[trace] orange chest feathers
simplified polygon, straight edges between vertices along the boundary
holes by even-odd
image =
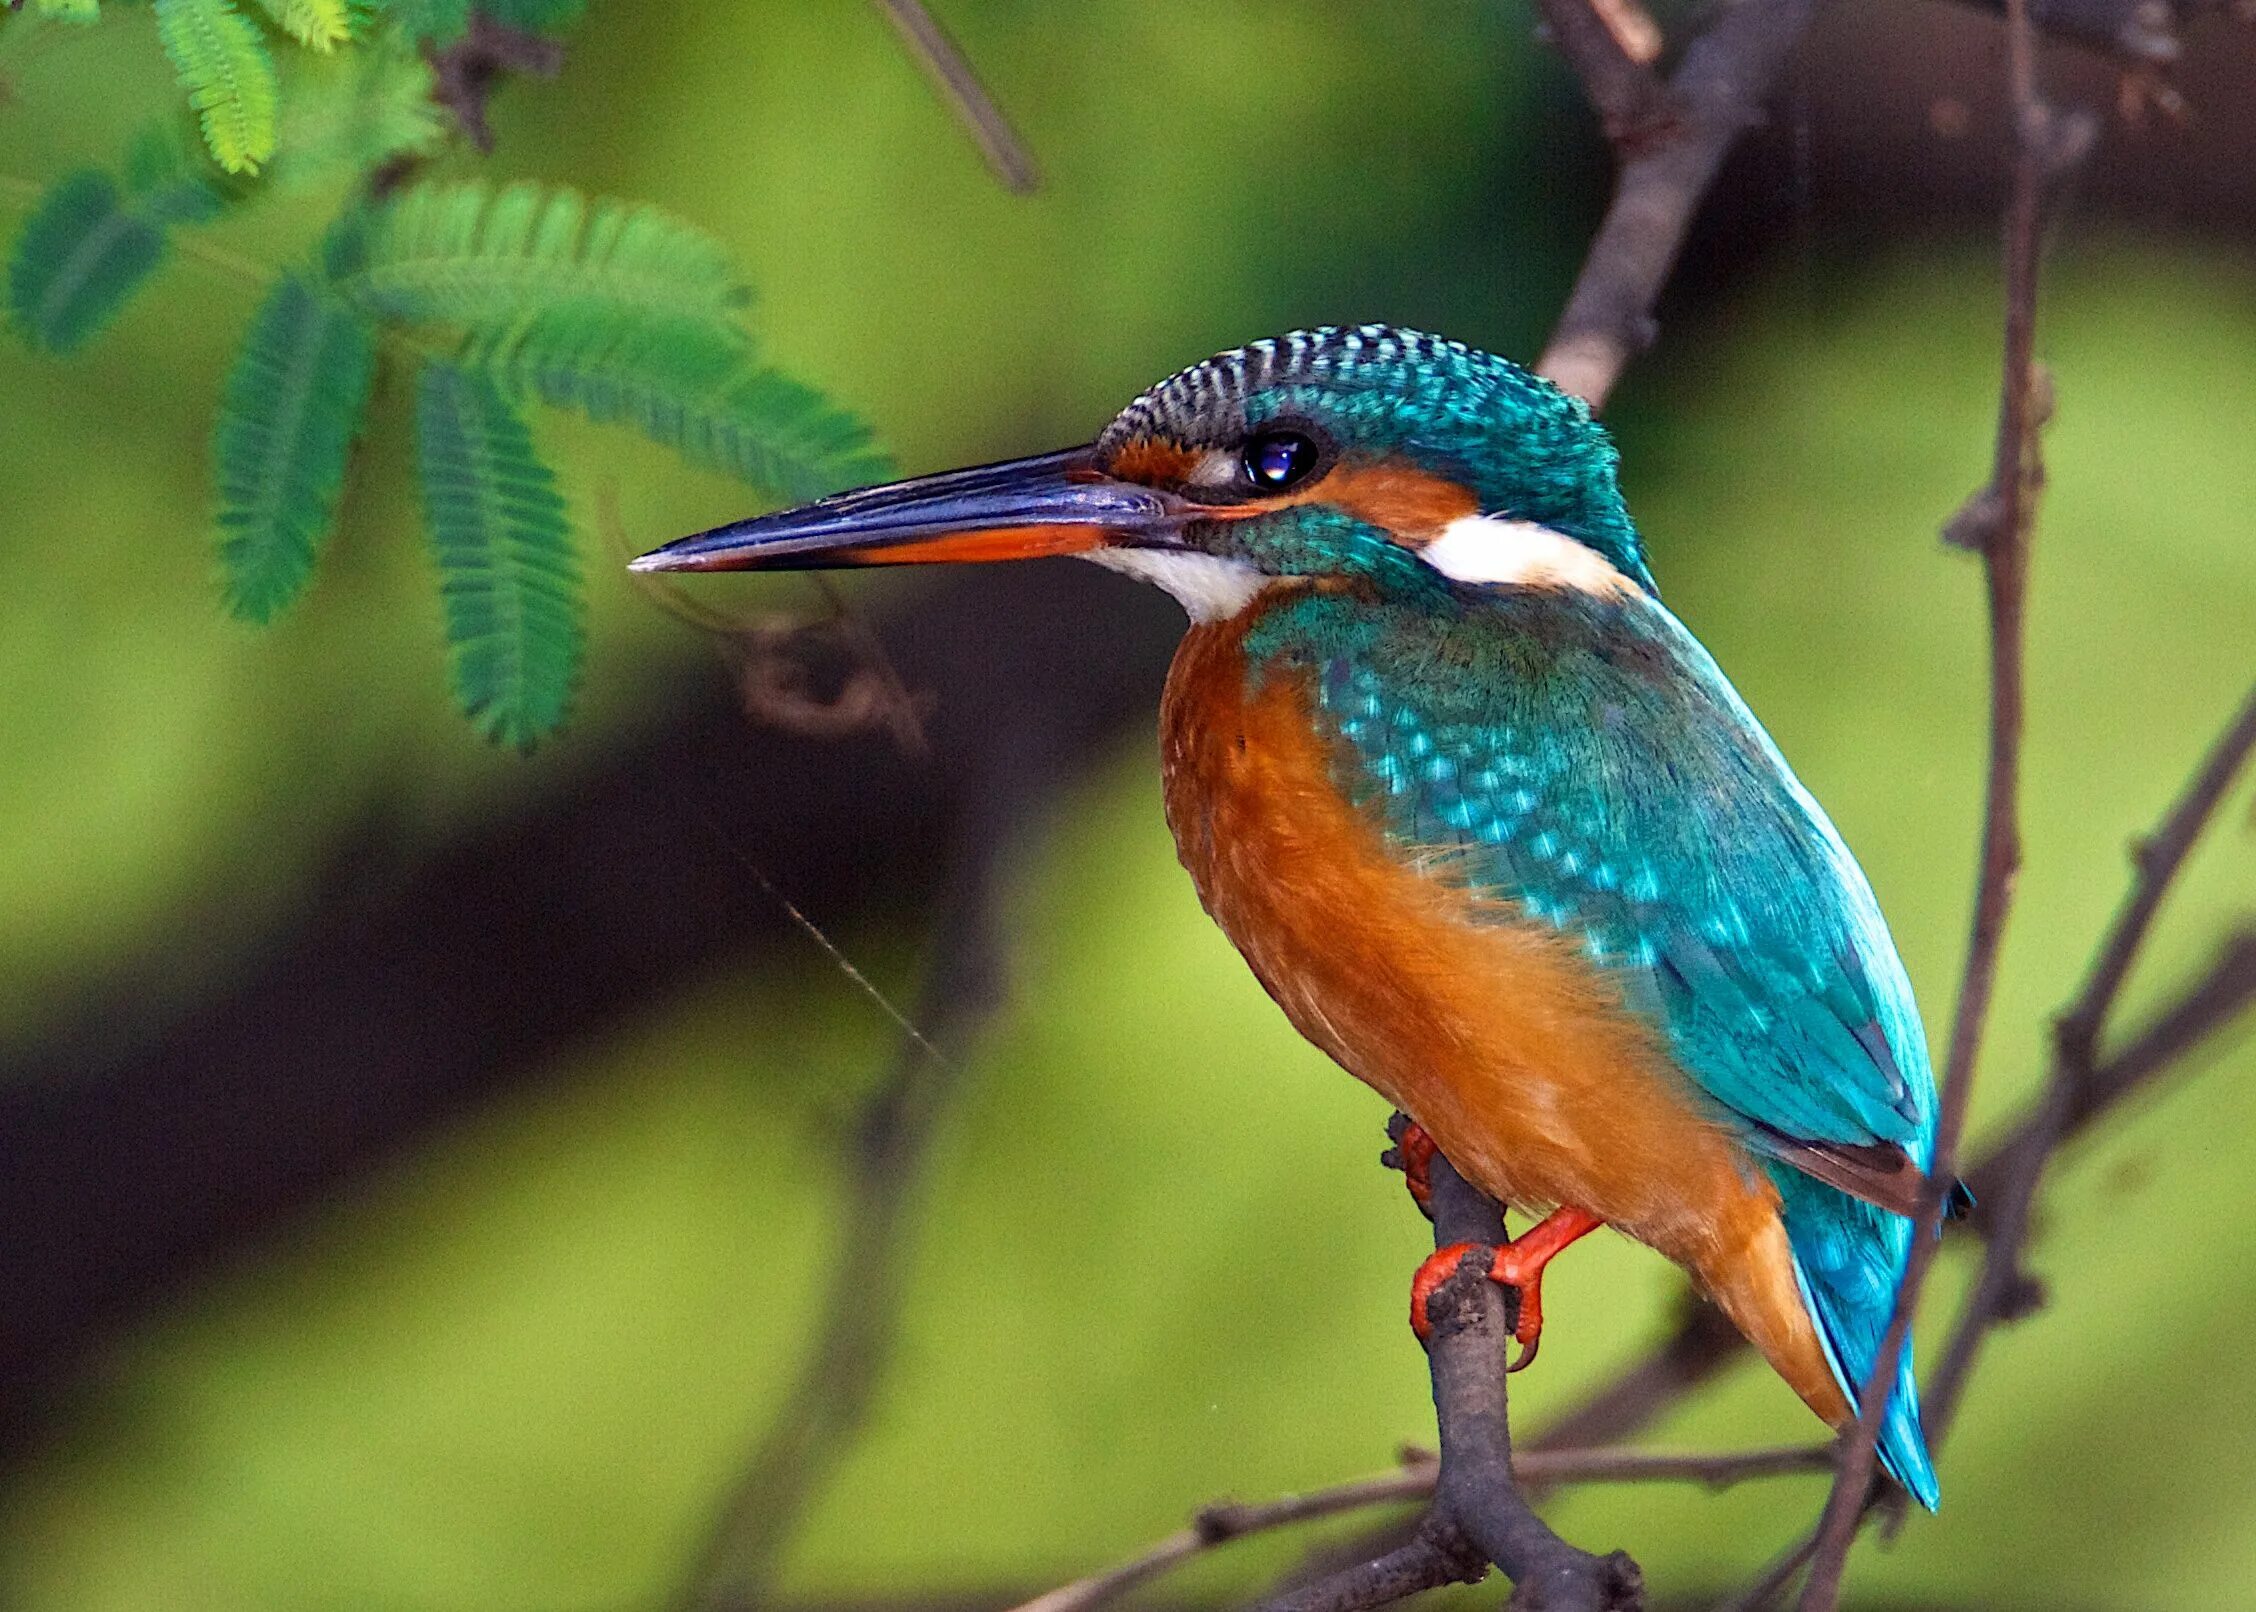
[[[1762,1267],[1775,1283],[1785,1253],[1774,1192],[1730,1136],[1700,1109],[1653,1027],[1624,1008],[1618,992],[1563,935],[1447,878],[1440,857],[1422,867],[1339,791],[1332,741],[1318,726],[1306,681],[1284,669],[1250,680],[1241,646],[1256,610],[1190,631],[1172,669],[1161,716],[1166,807],[1181,857],[1206,906],[1298,1029],[1331,1057],[1419,1121],[1454,1162],[1493,1195],[1528,1209],[1571,1203],[1691,1267],[1734,1311],[1750,1307],[1755,1295],[1726,1293]],[[1797,1329],[1774,1290],[1762,1330]],[[1805,1386],[1805,1392],[1831,1390],[1820,1360]]]
[[[1493,1196],[1529,1210],[1572,1204],[1685,1265],[1815,1410],[1834,1421],[1847,1411],[1798,1293],[1774,1190],[1733,1138],[1701,1109],[1653,1027],[1624,1008],[1618,990],[1561,934],[1447,878],[1441,856],[1421,867],[1339,791],[1333,745],[1318,724],[1306,682],[1285,670],[1251,680],[1242,648],[1260,607],[1190,630],[1171,670],[1160,718],[1166,807],[1180,855],[1205,905],[1303,1036],[1420,1122],[1451,1160]]]

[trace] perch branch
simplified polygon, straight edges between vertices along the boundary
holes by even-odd
[[[1433,1328],[1427,1346],[1441,1445],[1431,1505],[1410,1541],[1373,1561],[1358,1563],[1266,1602],[1262,1612],[1350,1612],[1452,1582],[1478,1582],[1492,1562],[1516,1584],[1511,1603],[1516,1612],[1628,1612],[1642,1605],[1642,1581],[1635,1564],[1619,1552],[1600,1558],[1570,1545],[1550,1529],[1529,1505],[1514,1474],[1508,1425],[1506,1384],[1512,1338],[1507,1294],[1483,1274],[1478,1259],[1467,1259],[1428,1302]],[[1436,1153],[1429,1172],[1436,1248],[1461,1243],[1493,1247],[1505,1239],[1501,1211]]]

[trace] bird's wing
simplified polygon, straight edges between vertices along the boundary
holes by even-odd
[[[1663,1030],[1678,1061],[1756,1148],[1859,1197],[1909,1212],[1929,1150],[1935,1104],[1927,1049],[1908,982],[1866,880],[1827,820],[1702,648],[1657,602],[1639,600],[1635,621],[1462,624],[1425,618],[1320,656],[1319,701],[1351,757],[1349,786],[1406,852],[1576,939]]]

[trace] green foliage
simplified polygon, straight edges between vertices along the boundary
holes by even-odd
[[[641,328],[608,323],[581,310],[563,310],[528,326],[517,341],[495,350],[496,368],[513,384],[553,405],[576,409],[598,423],[627,423],[695,464],[725,471],[785,501],[803,501],[848,485],[881,479],[889,468],[860,419],[772,368],[758,366],[698,325],[660,321]]]
[[[481,182],[413,186],[377,212],[358,245],[354,289],[383,318],[414,324],[447,323],[492,336],[565,304],[600,320],[641,322],[675,317],[723,324],[749,297],[723,246],[704,233],[653,208],[603,201],[590,206],[573,190],[519,183],[497,191]]]
[[[223,594],[228,609],[239,618],[260,622],[271,620],[300,594],[333,524],[350,448],[366,410],[376,362],[376,329],[364,315],[302,273],[284,274],[255,316],[228,378],[213,448]]]
[[[277,153],[270,172],[276,183],[296,185],[371,170],[394,159],[429,155],[439,147],[447,133],[446,119],[432,100],[433,70],[420,55],[384,50],[348,51],[333,61],[305,63],[284,88]]]
[[[260,7],[286,32],[301,43],[325,54],[351,38],[353,31],[353,8],[348,0],[259,0]]]
[[[9,262],[9,310],[16,326],[30,346],[53,353],[71,353],[113,321],[164,258],[170,226],[207,221],[219,211],[223,201],[169,131],[157,126],[143,131],[128,147],[123,187],[111,174],[95,168],[76,169],[54,182],[39,201],[18,238]]]
[[[420,369],[416,402],[417,462],[426,519],[439,569],[453,683],[459,704],[490,739],[528,749],[562,723],[576,681],[582,640],[579,578],[564,504],[520,414],[490,379],[465,365],[431,360]]]
[[[567,509],[519,411],[534,400],[635,429],[692,463],[730,473],[778,499],[807,499],[885,472],[861,421],[762,361],[741,318],[750,293],[725,248],[709,234],[656,209],[536,184],[408,182],[380,204],[366,203],[367,179],[395,159],[431,153],[446,135],[417,30],[448,26],[440,0],[399,0],[385,9],[393,28],[341,61],[301,63],[278,110],[270,64],[254,26],[224,0],[156,0],[168,50],[196,90],[206,140],[227,168],[269,165],[267,183],[363,178],[326,236],[317,264],[280,274],[251,321],[224,385],[211,443],[221,602],[234,617],[270,622],[303,593],[331,530],[386,336],[417,356],[417,476],[439,570],[454,691],[465,713],[493,740],[529,749],[564,720],[578,671],[582,601]],[[33,348],[68,353],[110,323],[162,260],[171,228],[212,220],[254,183],[217,176],[189,138],[158,125],[133,141],[119,177],[90,167],[69,173],[43,197],[14,246],[7,279],[11,318]],[[347,37],[358,15],[351,0],[258,0],[294,36],[324,49]],[[524,2],[494,16],[526,28],[559,26],[578,6]]]
[[[68,173],[48,190],[20,234],[9,263],[9,311],[28,344],[51,353],[71,353],[113,320],[162,259],[165,243],[162,226],[134,207],[110,175],[94,168]]]
[[[52,19],[89,24],[99,19],[99,0],[37,0],[35,9],[41,15]]]
[[[580,411],[599,423],[626,423],[696,463],[727,471],[780,498],[805,499],[884,472],[863,424],[813,392],[762,365],[736,316],[748,294],[722,247],[707,235],[654,209],[585,201],[570,190],[521,184],[502,189],[468,183],[417,187],[332,243],[331,268],[384,319],[458,329],[462,354],[512,390]]]
[[[275,66],[255,26],[226,0],[155,0],[160,39],[200,119],[205,141],[217,161],[230,173],[255,174],[272,156],[276,146],[279,90]]]

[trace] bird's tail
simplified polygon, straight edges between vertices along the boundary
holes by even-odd
[[[1814,1319],[1830,1367],[1853,1408],[1880,1352],[1914,1227],[1905,1217],[1860,1201],[1784,1166],[1772,1170],[1781,1195],[1784,1222],[1802,1295]],[[1939,1506],[1939,1490],[1922,1427],[1909,1340],[1901,1354],[1898,1377],[1879,1429],[1879,1455],[1886,1470],[1930,1512]]]

